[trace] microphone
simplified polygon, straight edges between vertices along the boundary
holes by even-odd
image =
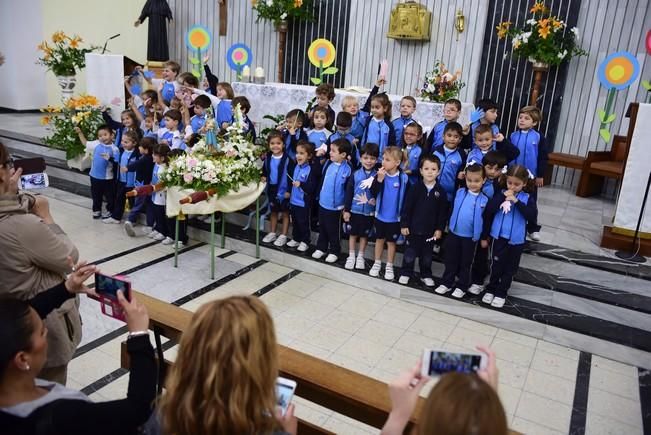
[[[107,39],[103,47],[101,54],[104,54],[106,50],[108,42],[111,40],[116,38],[120,36],[120,34],[115,34]]]

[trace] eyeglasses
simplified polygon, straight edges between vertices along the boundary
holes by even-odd
[[[14,168],[14,159],[12,158],[10,158],[4,162],[3,163],[3,167],[7,168],[5,169],[10,169]]]

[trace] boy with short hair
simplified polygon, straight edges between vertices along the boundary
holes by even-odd
[[[340,223],[341,213],[344,208],[346,186],[352,171],[347,159],[351,151],[351,144],[345,139],[338,139],[331,144],[330,155],[330,160],[324,165],[322,175],[319,197],[319,235],[317,243],[317,249],[311,256],[316,259],[321,259],[327,253],[325,260],[328,264],[336,262],[340,253]]]
[[[492,149],[497,149],[497,143],[504,141],[505,137],[500,131],[496,121],[499,115],[499,107],[495,101],[489,98],[487,98],[479,101],[476,108],[482,111],[484,116],[470,125],[471,141],[475,136],[475,129],[482,124],[490,126],[493,136]],[[476,143],[472,143],[472,148],[476,147]],[[468,148],[466,145],[464,148]]]
[[[416,101],[414,97],[410,96],[404,96],[400,102],[400,117],[392,121],[394,129],[396,140],[396,146],[402,147],[402,134],[405,126],[413,122],[415,122],[412,116],[416,109]]]
[[[314,128],[313,118],[314,110],[318,107],[324,108],[327,114],[326,129],[332,131],[333,129],[335,118],[335,113],[330,105],[335,97],[335,93],[334,86],[329,83],[322,83],[315,88],[316,101],[316,105],[309,111],[307,115],[310,122],[309,124],[310,128]]]
[[[186,146],[183,141],[183,137],[178,128],[182,118],[181,112],[175,109],[169,109],[164,116],[165,128],[158,128],[158,141],[159,143],[168,145],[171,149],[178,149],[185,150]]]
[[[333,134],[329,136],[325,143],[326,147],[326,153],[329,153],[330,145],[333,142],[338,139],[343,138],[347,140],[351,143],[352,147],[350,158],[350,162],[353,169],[359,168],[360,157],[360,153],[359,149],[355,143],[356,141],[355,137],[351,134],[351,130],[353,122],[353,118],[350,113],[343,111],[337,114],[335,126],[336,130]]]
[[[424,153],[431,153],[433,149],[442,145],[443,145],[443,133],[447,124],[451,122],[457,122],[461,113],[462,105],[460,100],[453,98],[445,101],[443,112],[444,120],[436,124],[432,129],[428,136]]]
[[[461,125],[456,122],[450,122],[444,127],[443,137],[444,141],[443,145],[434,148],[432,153],[438,157],[441,163],[441,170],[438,177],[438,181],[443,189],[446,193],[448,201],[452,203],[457,187],[457,182],[459,174],[464,168],[466,159],[465,154],[459,147],[461,141],[463,136],[463,131]]]
[[[467,158],[467,162],[474,162],[478,164],[482,164],[483,159],[486,154],[491,151],[497,151],[502,153],[508,161],[515,159],[520,153],[520,151],[509,140],[505,139],[502,141],[494,144],[493,128],[487,124],[479,124],[474,130],[473,138],[475,146],[469,151]]]

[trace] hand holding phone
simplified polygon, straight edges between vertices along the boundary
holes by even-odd
[[[482,370],[486,370],[488,359],[487,353],[462,353],[448,352],[441,350],[424,349],[422,358],[421,373],[422,376],[436,376],[450,372],[471,373],[476,373]]]
[[[278,377],[276,381],[276,388],[277,406],[280,407],[282,415],[285,415],[292,399],[297,385],[296,381],[281,377]]]
[[[95,290],[102,305],[102,313],[106,315],[123,321],[127,320],[122,307],[118,300],[118,291],[121,291],[125,300],[127,301],[131,300],[131,285],[129,281],[119,277],[113,277],[99,273],[95,273]]]

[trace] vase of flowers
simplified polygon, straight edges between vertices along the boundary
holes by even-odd
[[[496,28],[498,38],[503,39],[510,37],[514,54],[527,59],[533,64],[535,68],[546,69],[551,65],[558,65],[574,57],[588,55],[578,44],[579,31],[576,27],[567,30],[566,23],[556,16],[551,15],[550,10],[541,1],[537,1],[530,10],[531,16],[521,28],[513,27],[511,22],[502,22]]]
[[[460,91],[466,84],[460,80],[461,71],[457,71],[453,74],[448,70],[443,62],[437,60],[432,71],[426,73],[423,86],[420,90],[420,96],[423,100],[435,102],[444,102],[451,98],[457,98]]]
[[[38,49],[43,52],[43,56],[38,59],[37,63],[46,66],[47,70],[54,72],[62,91],[62,96],[64,100],[71,97],[76,84],[76,80],[75,76],[77,71],[85,68],[85,54],[92,52],[99,47],[93,46],[86,48],[81,48],[80,45],[83,41],[77,34],[71,37],[60,31],[56,31],[51,38],[51,42],[45,41],[38,45]]]
[[[62,106],[48,106],[40,110],[45,114],[41,120],[41,125],[47,125],[52,134],[42,140],[52,148],[64,150],[68,161],[68,166],[82,170],[89,168],[91,163],[85,154],[85,148],[79,139],[78,135],[75,131],[75,127],[79,127],[89,140],[96,140],[96,131],[99,126],[105,123],[102,116],[102,111],[106,109],[95,96],[87,95],[82,95],[67,99]]]

